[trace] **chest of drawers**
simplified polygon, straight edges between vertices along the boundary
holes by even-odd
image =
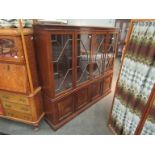
[[[44,116],[43,109],[41,91],[41,87],[39,86],[37,70],[35,57],[35,53],[33,41],[33,33],[32,29],[24,29],[21,33],[21,29],[13,28],[11,29],[0,29],[0,117],[13,120],[18,121],[36,126],[38,126],[41,119]]]

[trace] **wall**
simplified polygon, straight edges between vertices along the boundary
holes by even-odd
[[[71,25],[80,25],[95,26],[101,26],[110,27],[114,27],[115,25],[115,19],[66,19],[68,20],[68,24]]]

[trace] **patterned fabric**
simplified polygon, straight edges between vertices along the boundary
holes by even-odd
[[[145,122],[143,129],[142,128],[142,133],[141,134],[146,135],[150,134],[148,135],[155,135],[155,100],[153,103],[153,107],[152,107],[150,112],[148,116],[146,121]]]
[[[146,106],[146,104],[151,93],[153,86],[155,82],[155,22],[139,22],[134,24],[132,33],[130,38],[125,57],[120,76],[120,78],[116,87],[116,91],[112,113],[112,126],[117,134],[134,134],[137,127],[139,123]],[[155,133],[155,123],[154,125],[154,130],[148,131],[147,134],[149,134],[153,131]]]

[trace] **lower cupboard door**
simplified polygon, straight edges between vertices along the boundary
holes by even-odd
[[[90,100],[92,101],[97,98],[101,96],[102,94],[102,82],[100,81],[98,82],[96,82],[92,84],[89,86],[89,90]]]
[[[88,103],[88,87],[84,88],[83,88],[76,92],[75,97],[76,106],[76,110],[77,110],[87,105]]]
[[[107,78],[104,78],[103,91],[103,93],[105,93],[109,91],[110,91],[111,87],[112,79],[112,75],[109,76],[105,77]]]
[[[56,113],[58,121],[60,121],[68,117],[72,114],[74,113],[74,108],[75,110],[74,105],[74,99],[72,95],[69,96],[62,99],[56,103],[57,111],[57,115]]]

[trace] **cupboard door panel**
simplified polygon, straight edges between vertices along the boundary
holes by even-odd
[[[105,93],[111,89],[111,87],[112,75],[105,77],[104,80],[103,89],[103,93]]]
[[[58,111],[58,120],[61,120],[67,117],[73,113],[74,113],[74,102],[72,94],[71,96],[69,96],[60,101],[56,103],[57,105],[58,110],[57,108]]]
[[[101,89],[102,91],[101,82],[101,81],[94,83],[89,86],[90,100],[93,100],[99,97],[100,95],[101,97],[101,91],[102,93]]]
[[[75,96],[76,102],[76,108],[77,110],[81,108],[87,104],[88,104],[88,88],[86,87],[87,88],[83,88],[76,92]]]
[[[27,75],[25,66],[12,64],[6,64],[0,63],[0,89],[5,90],[17,92],[26,93],[28,92],[28,85],[29,87],[28,82]]]

